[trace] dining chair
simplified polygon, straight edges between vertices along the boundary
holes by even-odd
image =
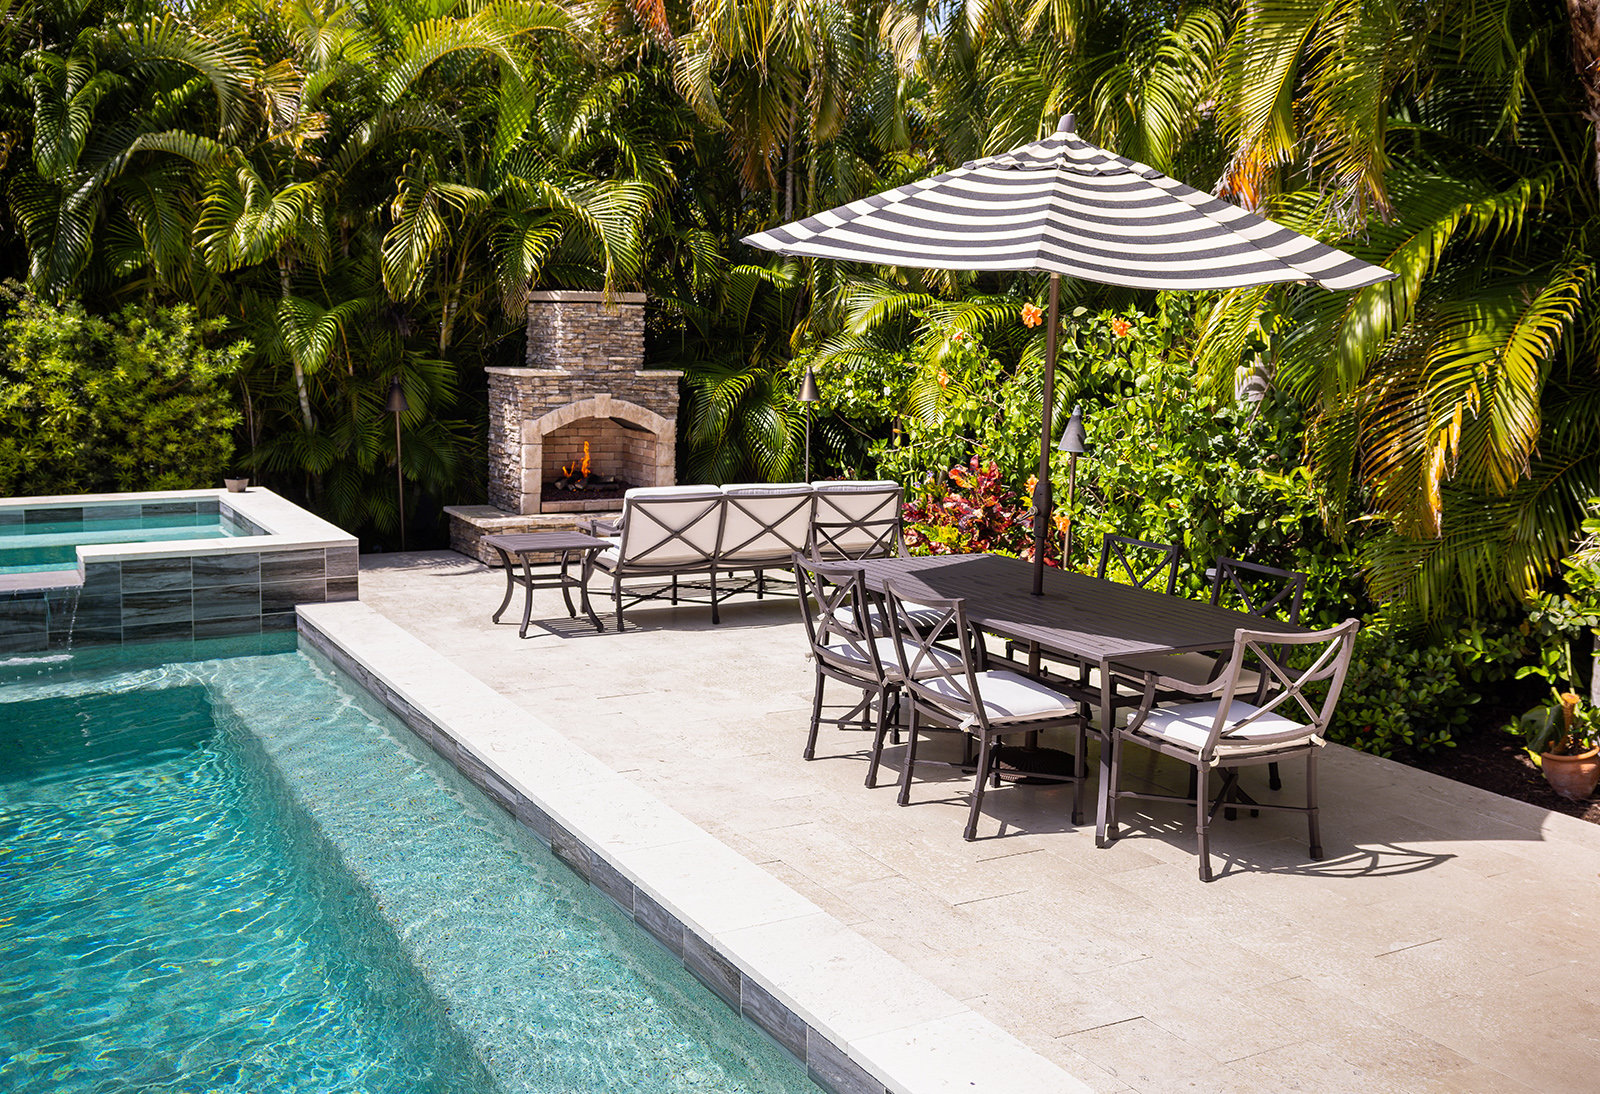
[[[1114,667],[1116,676],[1142,689],[1140,704],[1124,726],[1117,726],[1114,712],[1108,712],[1109,771],[1100,788],[1097,844],[1107,846],[1118,837],[1118,803],[1125,798],[1186,802],[1195,805],[1200,880],[1211,881],[1209,826],[1217,812],[1236,802],[1238,769],[1304,756],[1306,763],[1305,805],[1252,801],[1251,809],[1301,812],[1307,816],[1311,859],[1322,858],[1318,815],[1316,761],[1348,670],[1359,621],[1352,619],[1330,629],[1296,634],[1238,629],[1226,668],[1215,682],[1192,688],[1193,701],[1169,706],[1156,706],[1157,674]],[[1192,792],[1184,796],[1121,789],[1122,752],[1130,742],[1186,763],[1200,773]],[[1218,771],[1224,781],[1214,797],[1209,794],[1210,772]],[[1253,685],[1244,677],[1247,665],[1255,666],[1261,681]],[[1320,699],[1308,688],[1327,684]]]
[[[1082,791],[1085,779],[1087,718],[1078,698],[1015,672],[985,669],[973,627],[968,624],[964,599],[930,598],[919,593],[913,600],[892,580],[886,583],[884,597],[895,636],[895,651],[900,660],[900,685],[910,704],[906,751],[897,804],[908,805],[919,734],[928,729],[954,730],[965,734],[964,745],[978,745],[970,810],[963,838],[974,841],[987,783],[999,784],[999,765],[1006,737],[1059,728],[1070,728],[1075,734],[1074,773],[1066,776],[1033,776],[1074,784],[1072,815],[1074,824],[1082,822]],[[886,728],[881,722],[873,748],[872,774],[880,761]],[[954,634],[954,652],[935,643],[944,634]]]
[[[883,612],[867,588],[861,571],[856,567],[824,565],[795,552],[792,557],[798,595],[815,672],[814,696],[809,731],[802,757],[812,761],[821,723],[825,682],[830,679],[861,690],[862,729],[871,730],[874,710],[878,728],[886,729],[899,702],[899,657],[883,647],[893,639],[875,632],[867,622]],[[853,709],[840,723],[855,713]]]
[[[1307,574],[1220,556],[1208,573],[1211,582],[1210,603],[1239,610],[1259,618],[1272,618],[1298,626]],[[1180,688],[1158,681],[1157,701],[1181,701],[1195,686],[1215,681],[1228,663],[1226,656],[1213,653],[1192,652],[1177,654],[1159,654],[1129,658],[1124,666],[1157,673],[1163,681],[1179,681],[1188,688]],[[1259,670],[1246,666],[1241,671],[1241,682],[1246,693],[1263,683]],[[1281,773],[1276,762],[1269,765],[1269,789],[1281,789]],[[1234,819],[1230,810],[1226,817]]]
[[[1171,595],[1175,593],[1181,545],[1177,543],[1163,543],[1143,540],[1106,532],[1104,537],[1096,576],[1102,579],[1118,581],[1140,588],[1149,588]]]

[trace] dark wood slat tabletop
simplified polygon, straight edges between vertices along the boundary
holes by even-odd
[[[880,584],[891,577],[906,597],[965,598],[969,621],[986,631],[1049,651],[1095,662],[1138,654],[1211,651],[1231,646],[1237,628],[1286,633],[1303,633],[1305,628],[1228,609],[1074,573],[1046,568],[1044,595],[1032,596],[1032,565],[1017,558],[980,554],[866,560],[858,563],[870,583]]]

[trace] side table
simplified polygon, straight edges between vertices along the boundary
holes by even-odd
[[[504,599],[491,618],[497,624],[510,603],[517,585],[523,587],[526,593],[519,638],[525,638],[530,621],[535,588],[560,588],[571,619],[577,615],[571,595],[571,589],[578,589],[580,606],[598,631],[605,629],[590,605],[585,581],[593,554],[610,546],[609,542],[578,532],[542,532],[534,533],[491,535],[482,541],[499,553],[504,564],[507,582]],[[532,555],[544,553],[559,555],[556,574],[534,575]],[[573,560],[579,563],[577,576],[572,575],[569,568]]]

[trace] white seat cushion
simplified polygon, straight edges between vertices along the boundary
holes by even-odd
[[[906,613],[914,626],[923,631],[937,622],[944,613],[937,609],[929,608],[913,608]],[[887,631],[888,627],[884,611],[875,605],[868,608],[868,622],[874,633]],[[841,626],[852,629],[856,627],[855,613],[852,607],[844,606],[832,611],[832,616]]]
[[[1159,707],[1151,711],[1136,733],[1179,745],[1198,754],[1202,751],[1209,737],[1220,706],[1220,699],[1206,702]],[[1318,740],[1309,727],[1270,711],[1232,733],[1225,727],[1224,736],[1218,739],[1216,755],[1220,758],[1272,751]],[[1230,723],[1238,723],[1260,709],[1237,699],[1230,705],[1228,715]]]
[[[990,670],[976,674],[979,691],[986,716],[992,724],[1019,722],[1060,717],[1075,713],[1079,707],[1076,701],[1038,682],[1008,670]],[[942,678],[924,681],[925,686],[934,693],[964,703],[970,698],[949,680]]]
[[[919,675],[931,674],[943,671],[959,671],[962,662],[959,655],[940,648],[931,648],[918,671]],[[896,641],[889,637],[879,637],[874,640],[878,658],[883,667],[896,676],[900,676],[900,662]],[[847,643],[836,643],[824,647],[831,653],[847,661],[866,666],[867,660],[865,653],[857,646]]]

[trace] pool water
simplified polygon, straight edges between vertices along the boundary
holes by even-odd
[[[6,525],[0,529],[0,574],[69,569],[77,565],[76,546],[221,538],[244,534],[233,522],[217,514],[190,514],[155,517],[150,516],[108,519],[89,517],[79,520],[32,522],[25,525]]]
[[[0,667],[0,1088],[9,1092],[148,1091],[463,1092],[814,1092],[798,1065],[709,993],[625,917],[333,669],[297,650],[204,659],[206,643],[199,657],[138,666],[151,647],[34,659]]]

